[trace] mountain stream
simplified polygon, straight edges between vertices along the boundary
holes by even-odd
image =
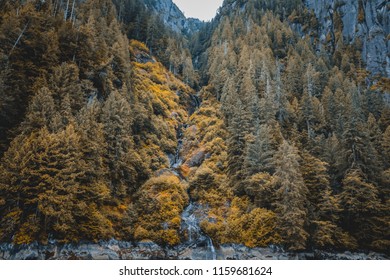
[[[190,196],[190,203],[184,210],[181,215],[181,231],[187,235],[187,241],[182,244],[183,248],[191,247],[201,259],[216,260],[217,254],[211,238],[203,232],[200,226],[201,217],[204,215],[204,207],[201,205],[193,201]],[[187,129],[187,124],[184,123],[179,125],[177,129],[177,147],[174,155],[169,155],[170,167],[171,172],[177,176],[182,180],[184,180],[180,173],[180,168],[183,163],[183,160],[180,155],[184,140],[183,129]],[[199,98],[194,94],[192,97],[193,108],[189,111],[191,115],[201,104]]]

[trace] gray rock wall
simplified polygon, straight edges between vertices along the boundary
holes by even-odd
[[[182,11],[170,0],[153,0],[155,1],[150,1],[149,8],[159,15],[160,15],[163,20],[165,24],[173,30],[179,33],[190,34],[196,32],[200,28],[203,23],[199,19],[186,18]]]
[[[390,44],[389,40],[390,20],[390,0],[362,0],[361,2],[364,13],[363,20],[359,19],[359,0],[305,0],[305,3],[309,9],[313,9],[320,22],[320,38],[324,39],[329,32],[333,32],[333,13],[337,10],[341,15],[343,23],[343,37],[345,42],[350,43],[354,42],[359,38],[363,44],[362,57],[367,65],[367,69],[374,75],[378,74],[384,76],[390,77]]]

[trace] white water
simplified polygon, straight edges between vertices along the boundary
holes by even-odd
[[[183,161],[180,156],[181,148],[182,150],[183,138],[183,134],[182,129],[186,126],[181,124],[177,129],[177,142],[178,142],[175,153],[173,156],[172,154],[168,155],[170,166],[171,169],[177,169],[182,165]]]
[[[207,237],[207,239],[208,243],[207,241],[208,247],[207,245],[208,251],[212,252],[211,253],[211,258],[212,260],[216,260],[216,251],[211,238],[209,237]]]
[[[183,212],[181,216],[182,220],[181,227],[183,231],[187,233],[187,240],[186,245],[197,248],[204,247],[206,250],[205,255],[205,259],[216,260],[217,254],[216,256],[216,251],[211,238],[205,234],[201,229],[200,224],[200,219],[196,216],[200,215],[199,211],[203,207],[198,204],[191,202],[186,208]]]
[[[200,218],[201,214],[202,206],[191,201],[189,205],[185,208],[181,216],[181,230],[187,234],[187,241],[183,245],[194,248],[201,249],[202,253],[201,254],[204,259],[216,260],[217,254],[211,238],[205,234],[202,230],[200,226]],[[177,140],[178,144],[176,149],[175,154],[168,155],[169,159],[171,172],[177,175],[180,177],[178,170],[183,163],[183,159],[179,156],[183,145],[183,131],[187,126],[187,124],[181,124],[177,129]],[[200,99],[195,95],[191,97],[194,104],[194,110],[200,106]]]

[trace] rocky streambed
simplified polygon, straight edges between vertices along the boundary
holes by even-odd
[[[199,239],[199,243],[185,244],[170,248],[165,248],[154,243],[150,242],[133,243],[113,240],[105,242],[100,242],[96,244],[91,243],[69,244],[62,245],[53,243],[52,244],[42,245],[35,243],[27,245],[0,244],[0,259],[5,260],[160,260],[201,260],[210,259],[210,249],[206,240]],[[265,248],[249,248],[242,245],[234,244],[227,244],[215,248],[214,254],[211,257],[218,260],[307,260],[318,259],[341,260],[382,260],[389,259],[388,256],[374,252],[368,253],[354,253],[350,252],[336,253],[321,251],[298,253],[284,252],[280,248],[272,246]]]

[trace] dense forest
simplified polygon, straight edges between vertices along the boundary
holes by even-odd
[[[371,73],[362,57],[363,43],[359,40],[349,41],[343,34],[342,16],[336,8],[332,15],[333,31],[320,40],[321,21],[302,1],[226,0],[214,20],[201,24],[198,32],[180,32],[173,30],[150,8],[156,1],[126,0],[21,0],[0,2],[0,242],[27,244],[37,241],[45,245],[50,239],[62,243],[116,239],[130,241],[150,240],[164,246],[178,245],[189,237],[181,226],[181,214],[191,201],[202,206],[200,227],[216,244],[235,243],[253,247],[277,245],[291,251],[319,249],[332,250],[371,250],[390,253],[390,80],[387,73]],[[365,21],[364,0],[359,0],[358,21]]]

